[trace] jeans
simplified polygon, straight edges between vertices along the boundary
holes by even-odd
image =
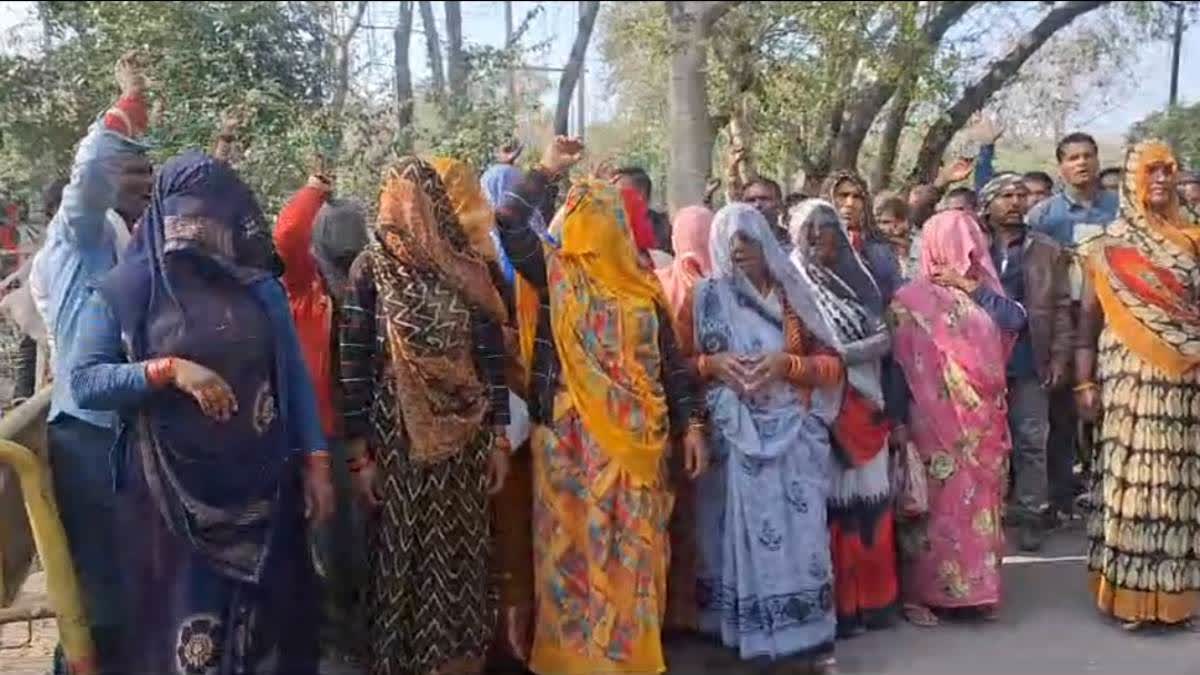
[[[1015,501],[1014,516],[1024,524],[1039,524],[1048,505],[1047,442],[1049,431],[1049,397],[1037,378],[1009,379],[1008,388],[1008,420],[1013,442],[1013,462],[1015,478]]]
[[[119,637],[124,615],[119,567],[115,553],[119,544],[115,524],[115,496],[110,455],[115,439],[114,432],[65,415],[61,415],[48,425],[47,437],[54,492],[72,560],[80,583],[87,620],[96,644],[99,672],[105,675],[120,673]]]

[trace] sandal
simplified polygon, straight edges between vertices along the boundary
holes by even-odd
[[[999,608],[994,605],[990,606],[982,607],[979,610],[978,615],[981,620],[985,622],[993,623],[999,621]]]
[[[1146,626],[1146,622],[1138,620],[1139,621],[1129,621],[1121,624],[1122,629],[1127,632],[1134,633],[1139,631]]]
[[[928,607],[913,603],[905,603],[903,607],[903,614],[906,620],[915,626],[925,628],[931,628],[936,627],[941,624],[938,618]]]

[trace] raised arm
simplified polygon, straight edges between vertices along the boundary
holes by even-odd
[[[284,264],[283,282],[290,295],[296,295],[308,289],[317,277],[318,271],[311,249],[312,236],[317,215],[328,196],[330,185],[323,177],[314,175],[309,178],[307,184],[293,195],[279,213],[273,235],[277,251]]]
[[[116,65],[116,76],[122,93],[116,103],[93,124],[79,146],[72,165],[70,181],[64,189],[60,209],[51,225],[60,221],[80,245],[89,246],[105,241],[106,213],[118,205],[118,184],[124,163],[145,153],[146,148],[135,140],[145,133],[148,123],[148,113],[145,93],[146,81],[136,55],[127,53]]]
[[[507,194],[501,206],[496,209],[496,232],[509,261],[518,273],[528,282],[538,288],[547,287],[546,269],[542,240],[530,225],[530,217],[535,209],[539,208],[552,181],[549,175],[539,169],[528,171],[512,192]]]
[[[541,238],[531,228],[529,218],[534,209],[543,207],[553,184],[581,159],[584,149],[583,142],[576,138],[558,136],[547,146],[539,166],[527,173],[513,192],[509,193],[501,206],[496,210],[497,230],[506,253],[516,270],[531,284],[540,289],[547,287],[545,260]]]

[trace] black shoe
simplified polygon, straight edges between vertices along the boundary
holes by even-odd
[[[1042,548],[1044,541],[1044,534],[1042,529],[1038,527],[1030,525],[1025,525],[1020,528],[1018,535],[1018,547],[1023,552],[1038,552]]]

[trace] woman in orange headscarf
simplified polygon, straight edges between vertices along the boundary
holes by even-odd
[[[1088,526],[1090,584],[1100,610],[1125,622],[1130,630],[1147,623],[1179,624],[1192,620],[1200,604],[1200,450],[1200,328],[1197,232],[1183,219],[1176,189],[1178,165],[1167,145],[1149,140],[1130,149],[1126,160],[1119,218],[1085,248],[1087,274],[1084,287],[1076,364],[1080,410],[1092,418],[1104,412],[1095,432],[1098,453],[1092,469],[1094,511]]]
[[[458,162],[407,157],[389,171],[384,185],[373,239],[352,266],[340,333],[344,423],[359,492],[377,512],[368,529],[369,578],[367,582],[368,672],[372,675],[470,674],[480,672],[494,626],[491,598],[488,497],[502,487],[508,467],[508,390],[505,384],[503,326],[508,313],[488,269],[487,229],[492,216],[471,173]]]

